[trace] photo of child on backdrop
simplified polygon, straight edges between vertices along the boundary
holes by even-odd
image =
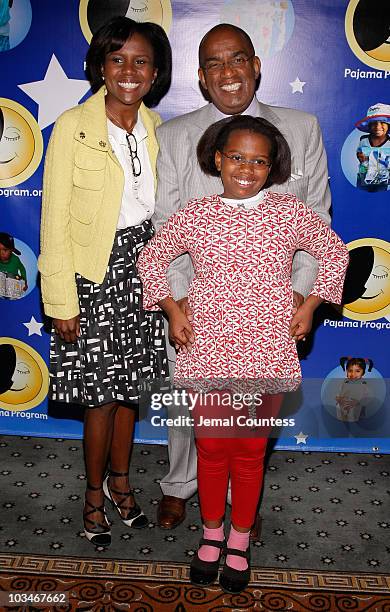
[[[9,38],[10,28],[10,22],[11,18],[10,9],[12,6],[14,0],[0,0],[0,52],[9,50],[10,48]]]
[[[342,421],[347,422],[356,422],[365,416],[365,403],[369,398],[367,381],[363,379],[368,365],[368,372],[373,369],[373,363],[371,359],[366,359],[359,357],[342,357],[340,360],[340,365],[346,373],[346,378],[341,385],[339,393],[336,397],[337,418]]]
[[[21,253],[15,246],[14,239],[11,235],[5,232],[0,232],[0,298],[11,299],[17,299],[21,298],[28,288],[26,269],[19,257]]]
[[[390,120],[390,104],[377,103],[369,108],[367,112],[367,116],[356,123],[357,129],[366,133],[365,135],[360,137],[359,145],[356,152],[359,163],[356,186],[360,189],[370,192],[387,191],[390,187],[390,136],[389,132]]]

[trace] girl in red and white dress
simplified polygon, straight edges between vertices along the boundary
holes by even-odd
[[[174,214],[141,252],[138,265],[144,289],[144,308],[149,309],[162,308],[169,318],[170,338],[179,349],[174,381],[179,387],[216,389],[220,380],[263,383],[261,414],[277,414],[284,392],[296,389],[300,384],[301,372],[295,344],[311,330],[313,312],[322,301],[340,303],[349,253],[339,237],[313,211],[291,194],[280,194],[267,190],[274,184],[283,184],[291,175],[291,157],[288,145],[281,133],[266,120],[247,116],[236,116],[219,121],[208,128],[198,145],[198,159],[204,173],[221,177],[224,189],[222,194],[192,200],[178,212]],[[227,555],[219,580],[220,584],[227,592],[238,593],[249,583],[249,533],[254,520],[263,478],[263,462],[267,439],[247,434],[229,438],[216,428],[205,437],[197,434],[195,427],[198,462],[198,488],[204,532],[200,547],[191,564],[190,576],[193,583],[204,586],[216,580],[222,550]],[[165,273],[171,261],[187,251],[191,257],[196,272],[187,297],[193,315],[191,323],[173,299]],[[318,259],[319,271],[312,292],[294,314],[291,269],[294,252],[301,248]],[[230,535],[225,549],[223,522],[229,476],[231,481],[232,506]]]

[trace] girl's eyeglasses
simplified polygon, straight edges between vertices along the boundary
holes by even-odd
[[[220,151],[221,155],[228,159],[237,165],[242,165],[247,164],[252,165],[260,169],[264,169],[268,168],[272,165],[271,162],[266,162],[265,160],[259,159],[249,160],[242,156],[238,154],[229,155],[224,153]]]
[[[131,133],[127,133],[126,138],[130,154],[133,175],[136,177],[140,176],[141,172],[141,164],[140,160],[138,156],[137,146],[137,142],[135,136]]]

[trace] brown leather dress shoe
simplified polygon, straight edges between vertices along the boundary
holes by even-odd
[[[262,522],[262,518],[260,514],[257,514],[253,525],[250,532],[250,539],[253,540],[259,540],[261,536]]]
[[[185,509],[186,500],[178,497],[163,495],[158,507],[157,516],[157,521],[160,528],[167,529],[173,529],[183,522],[186,516]]]

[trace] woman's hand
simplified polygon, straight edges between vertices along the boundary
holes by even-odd
[[[59,335],[61,339],[68,343],[74,343],[80,335],[80,319],[78,314],[77,316],[67,320],[57,319],[53,319],[53,324],[55,332]]]

